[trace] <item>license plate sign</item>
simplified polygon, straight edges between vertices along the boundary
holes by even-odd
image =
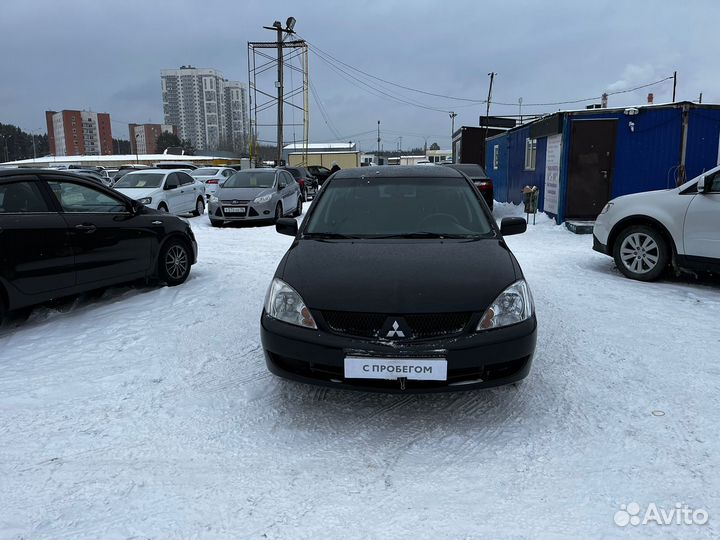
[[[405,378],[409,380],[437,380],[442,381],[447,380],[447,360],[439,358],[382,358],[346,356],[344,364],[344,372],[345,378],[376,379],[395,380],[401,378]]]
[[[225,213],[242,214],[243,216],[246,212],[246,207],[226,207],[223,209]]]

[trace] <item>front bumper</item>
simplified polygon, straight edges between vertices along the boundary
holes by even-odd
[[[593,250],[594,250],[601,253],[606,255],[610,255],[608,248],[605,244],[601,243],[599,239],[593,233]]]
[[[513,326],[480,333],[469,333],[440,340],[424,340],[406,343],[369,341],[342,336],[319,330],[315,331],[287,324],[270,318],[264,312],[261,319],[261,338],[268,369],[276,375],[305,383],[367,391],[398,393],[419,393],[467,390],[508,384],[525,378],[530,370],[536,343],[537,322],[535,317]],[[448,360],[447,381],[406,380],[403,389],[400,380],[364,379],[345,379],[344,374],[344,361],[347,354],[381,357],[441,357]]]
[[[271,199],[268,203],[259,203],[249,202],[236,205],[227,205],[220,202],[214,203],[210,202],[208,205],[208,214],[211,221],[257,221],[270,220],[274,218],[275,204],[278,204]],[[232,213],[225,210],[226,207],[246,207],[245,214],[237,213]]]

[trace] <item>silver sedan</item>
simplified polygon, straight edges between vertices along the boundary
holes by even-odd
[[[221,226],[228,222],[270,220],[276,221],[280,218],[289,215],[295,217],[302,213],[302,201],[300,187],[291,174],[284,170],[262,168],[258,169],[247,169],[237,172],[222,184],[209,199],[208,210],[209,219],[213,226]]]

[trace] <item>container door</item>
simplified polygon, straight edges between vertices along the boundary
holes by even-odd
[[[572,122],[572,138],[570,146],[566,207],[565,218],[578,219],[595,219],[611,197],[616,129],[616,120],[578,120]]]

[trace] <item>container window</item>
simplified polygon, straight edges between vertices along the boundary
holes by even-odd
[[[525,159],[525,170],[535,170],[536,166],[536,161],[537,141],[536,139],[526,138]]]

